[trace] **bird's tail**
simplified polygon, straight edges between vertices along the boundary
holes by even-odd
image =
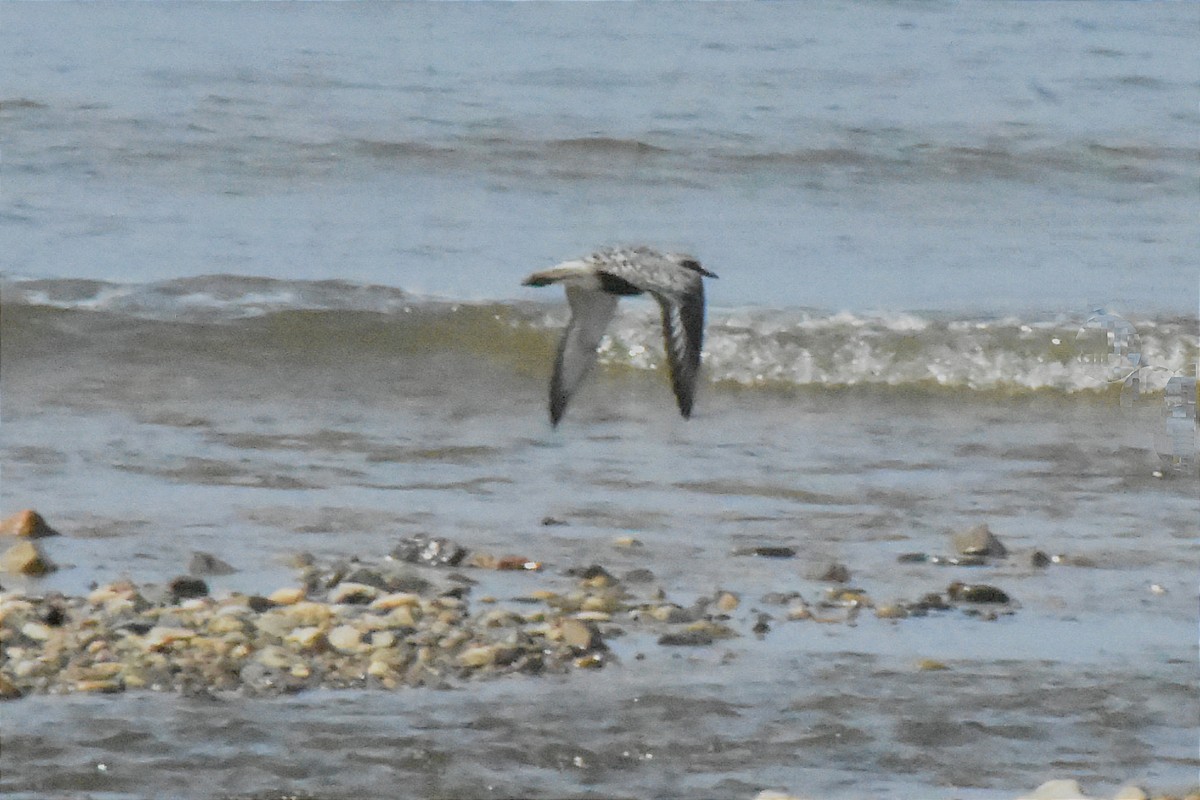
[[[522,285],[539,287],[548,285],[575,277],[592,274],[591,267],[584,261],[568,261],[546,270],[533,273],[523,280]]]

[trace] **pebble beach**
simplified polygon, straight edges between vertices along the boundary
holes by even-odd
[[[747,655],[778,626],[858,626],[861,614],[896,628],[909,618],[965,616],[989,622],[1020,614],[1020,603],[996,585],[954,583],[914,600],[881,600],[854,586],[850,569],[843,563],[809,563],[803,572],[823,589],[808,600],[797,590],[746,597],[717,587],[685,602],[673,602],[650,569],[637,567],[618,577],[599,563],[548,573],[541,562],[522,556],[473,552],[451,540],[420,535],[401,540],[385,558],[356,557],[322,564],[306,551],[288,557],[296,580],[265,594],[212,593],[206,579],[238,571],[213,553],[195,552],[188,571],[163,584],[137,585],[128,580],[96,586],[84,596],[12,590],[0,593],[0,699],[14,703],[29,695],[110,695],[128,692],[169,693],[221,703],[323,690],[372,692],[468,690],[473,683],[514,676],[535,679],[635,666],[647,659],[646,649],[719,650],[725,662],[739,657],[721,646],[734,638],[748,641]],[[0,559],[11,578],[42,577],[59,569],[44,551],[58,532],[36,511],[26,510],[0,523],[9,543]],[[897,562],[982,569],[1015,556],[985,524],[952,535],[950,554],[903,553]],[[1053,779],[1016,800],[1096,800],[1071,779]],[[736,548],[730,558],[787,561],[798,556],[794,548],[764,545]],[[1196,800],[1200,793],[1150,793],[1131,783],[1118,789],[1113,800]],[[497,573],[509,573],[525,592],[510,597],[484,593]],[[1067,557],[1020,553],[1034,571],[1067,565]],[[937,673],[956,669],[944,661],[925,657],[910,664],[913,673]],[[762,788],[754,800],[800,800],[814,796]],[[613,541],[614,549],[636,551],[645,545],[629,535]],[[544,527],[568,525],[564,520],[545,517]]]

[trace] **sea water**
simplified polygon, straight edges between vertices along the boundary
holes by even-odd
[[[288,556],[379,557],[416,532],[545,562],[544,582],[569,586],[568,567],[648,568],[670,598],[687,602],[722,588],[742,595],[735,641],[683,652],[631,637],[611,641],[618,663],[600,672],[471,684],[458,691],[316,692],[284,699],[224,703],[132,692],[119,697],[30,697],[5,705],[0,785],[8,796],[390,796],[401,782],[422,796],[751,796],[765,787],[824,797],[1012,797],[1050,777],[1075,777],[1098,793],[1130,780],[1174,790],[1195,781],[1195,551],[1197,528],[1194,402],[1198,274],[1195,258],[1196,17],[1185,4],[796,5],[8,4],[0,7],[0,316],[2,512],[34,506],[66,535],[45,545],[63,569],[40,581],[4,577],[4,588],[77,593],[122,577],[159,584],[185,571],[192,551],[210,551],[238,567],[212,591],[266,592],[296,580]],[[691,252],[711,271],[705,365],[693,420],[679,419],[664,372],[660,323],[653,302],[626,300],[601,346],[599,364],[556,431],[547,422],[545,389],[566,306],[558,291],[521,289],[525,274],[609,243],[644,243]],[[890,622],[866,613],[852,626],[786,620],[761,599],[770,591],[822,596],[811,568],[837,560],[876,601],[914,600],[955,580],[996,584],[1017,599],[1015,613],[993,621],[957,614]],[[949,553],[951,533],[986,522],[1014,555],[984,569],[899,561],[906,552]],[[791,546],[798,558],[774,561],[733,555],[750,546]],[[1030,564],[1037,550],[1065,557],[1047,569]],[[759,611],[773,615],[765,637],[749,633]]]

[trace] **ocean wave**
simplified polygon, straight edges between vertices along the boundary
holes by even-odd
[[[1116,391],[1158,392],[1174,375],[1196,375],[1198,320],[1179,316],[1125,317],[1099,310],[1048,318],[974,317],[912,312],[860,313],[757,307],[710,310],[704,354],[704,379],[724,386],[767,390],[868,388],[1002,393],[1053,392],[1069,395]],[[219,337],[222,349],[239,348],[242,358],[278,359],[281,349],[297,359],[328,346],[346,356],[448,350],[520,367],[521,372],[546,372],[567,315],[565,303],[505,302],[466,303],[412,295],[397,288],[336,281],[300,281],[217,275],[141,284],[120,284],[86,280],[28,280],[0,278],[5,356],[21,357],[21,343],[31,337],[65,335],[64,348],[83,339],[92,318],[119,319],[123,330],[153,329],[157,346],[198,347]],[[651,371],[665,369],[659,312],[653,303],[624,303],[599,347],[599,362],[606,371]],[[210,325],[213,337],[169,336],[173,328]]]

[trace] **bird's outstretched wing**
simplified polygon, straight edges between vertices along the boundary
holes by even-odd
[[[696,378],[700,367],[704,324],[704,296],[702,284],[697,280],[690,290],[680,294],[671,295],[652,293],[661,306],[665,347],[673,390],[681,413],[684,418],[690,418],[693,403]]]
[[[557,425],[564,413],[568,402],[590,370],[595,361],[597,348],[606,328],[615,313],[618,297],[601,291],[568,285],[565,292],[571,309],[571,317],[558,349],[550,390],[550,414],[552,425]]]

